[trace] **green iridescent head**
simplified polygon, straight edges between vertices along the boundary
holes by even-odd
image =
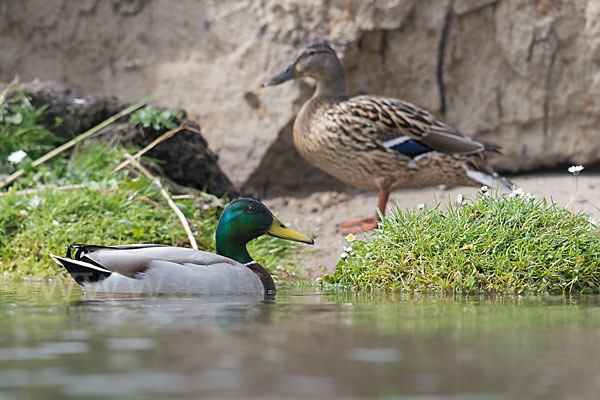
[[[246,244],[250,241],[265,234],[294,241],[310,244],[314,244],[314,240],[303,234],[286,227],[283,223],[274,216],[266,206],[255,200],[246,198],[233,201],[224,209],[219,221],[216,233],[216,241],[217,253],[242,263],[247,263],[253,261],[246,248]]]

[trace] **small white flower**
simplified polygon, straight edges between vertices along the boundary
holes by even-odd
[[[13,164],[17,164],[21,162],[27,155],[26,151],[21,150],[17,150],[19,151],[12,152],[8,157],[8,161]]]
[[[36,195],[29,201],[28,205],[32,208],[37,208],[42,202],[42,200]]]
[[[509,198],[517,197],[521,197],[524,196],[524,192],[522,188],[518,188],[513,190],[512,191],[509,196]]]
[[[425,208],[425,204],[423,203],[418,204],[417,206],[419,210],[423,210]]]
[[[340,255],[340,258],[344,259],[348,257],[348,253],[344,252],[343,251]]]
[[[353,248],[350,246],[346,247],[344,247],[344,252],[349,253],[353,252]]]
[[[515,189],[510,193],[509,198],[523,198],[527,200],[533,200],[534,196],[530,193],[529,192],[525,193],[522,188],[519,188]]]
[[[73,103],[79,105],[86,104],[86,100],[84,98],[76,97],[72,99]]]
[[[322,281],[322,277],[318,277],[316,278],[315,279],[316,284],[317,283]]]
[[[581,165],[575,165],[568,168],[568,172],[572,173],[573,175],[577,175],[585,168]]]
[[[488,193],[489,191],[489,187],[487,185],[483,185],[480,189],[481,192],[484,193]]]
[[[355,240],[356,238],[355,234],[349,233],[345,238],[346,241],[351,242]]]
[[[457,197],[457,199],[456,200],[458,204],[462,204],[462,203],[464,199],[462,194],[458,194]]]
[[[54,220],[52,220],[51,224],[54,226],[60,226],[60,223],[58,221]]]

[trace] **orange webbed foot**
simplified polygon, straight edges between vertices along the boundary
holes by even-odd
[[[378,224],[378,220],[374,218],[363,218],[361,219],[351,220],[340,223],[339,226],[340,232],[345,235],[352,233],[355,234],[359,233],[362,231],[369,231],[377,228]]]

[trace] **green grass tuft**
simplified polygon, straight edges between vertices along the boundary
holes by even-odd
[[[150,127],[157,131],[163,129],[173,129],[177,127],[175,119],[181,119],[181,113],[178,112],[174,113],[168,110],[165,110],[148,105],[132,113],[132,114],[129,120],[132,124],[139,124],[146,128]]]
[[[87,243],[109,245],[133,243],[158,243],[177,246],[190,247],[187,237],[176,216],[160,195],[150,180],[141,178],[134,180],[111,181],[98,182],[82,189],[58,191],[45,187],[34,195],[21,195],[12,190],[10,194],[0,197],[0,208],[4,211],[0,216],[0,273],[23,277],[49,278],[64,275],[64,271],[49,258],[48,252],[63,255],[68,243]],[[192,229],[198,232],[196,236],[200,249],[215,252],[214,233],[222,208],[217,206],[202,207],[210,199],[196,198],[177,203],[191,223]],[[266,267],[273,269],[279,264],[285,264],[297,246],[279,239],[265,237],[254,242],[250,249],[251,254]]]
[[[335,274],[323,277],[323,284],[357,288],[423,291],[473,292],[485,291],[522,293],[527,292],[597,292],[600,287],[600,229],[589,222],[585,214],[574,215],[568,210],[542,200],[534,200],[525,196],[515,196],[511,198],[491,197],[479,193],[475,199],[460,206],[450,204],[445,212],[438,206],[417,211],[397,209],[391,217],[384,217],[379,227],[368,240],[350,242],[353,249],[338,263]]]

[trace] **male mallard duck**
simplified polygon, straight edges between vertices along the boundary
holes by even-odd
[[[303,106],[296,117],[293,129],[293,140],[298,151],[307,161],[344,182],[368,191],[378,191],[379,196],[378,208],[384,214],[390,191],[395,189],[426,187],[441,184],[453,186],[464,185],[501,185],[510,190],[510,185],[485,165],[484,151],[499,151],[499,146],[464,137],[454,128],[436,119],[432,114],[408,102],[392,98],[368,95],[364,95],[348,98],[343,69],[335,51],[326,43],[313,43],[299,49],[294,57],[282,72],[266,81],[263,87],[277,85],[289,80],[304,77],[313,78],[317,84],[316,92]],[[346,232],[373,229],[376,225],[377,217],[342,223],[342,230]]]
[[[264,292],[271,295],[276,289],[272,278],[268,271],[251,258],[246,248],[248,242],[264,234],[309,244],[314,244],[314,240],[287,227],[274,216],[265,205],[253,199],[241,199],[232,202],[223,211],[216,230],[216,240],[217,254],[186,248],[149,244],[138,244],[114,246],[104,246],[75,244],[68,247],[67,257],[60,257],[50,254],[57,263],[63,266],[74,279],[87,291],[113,293],[136,293],[167,294],[175,293],[194,294],[230,294]],[[77,250],[71,259],[71,249]]]

